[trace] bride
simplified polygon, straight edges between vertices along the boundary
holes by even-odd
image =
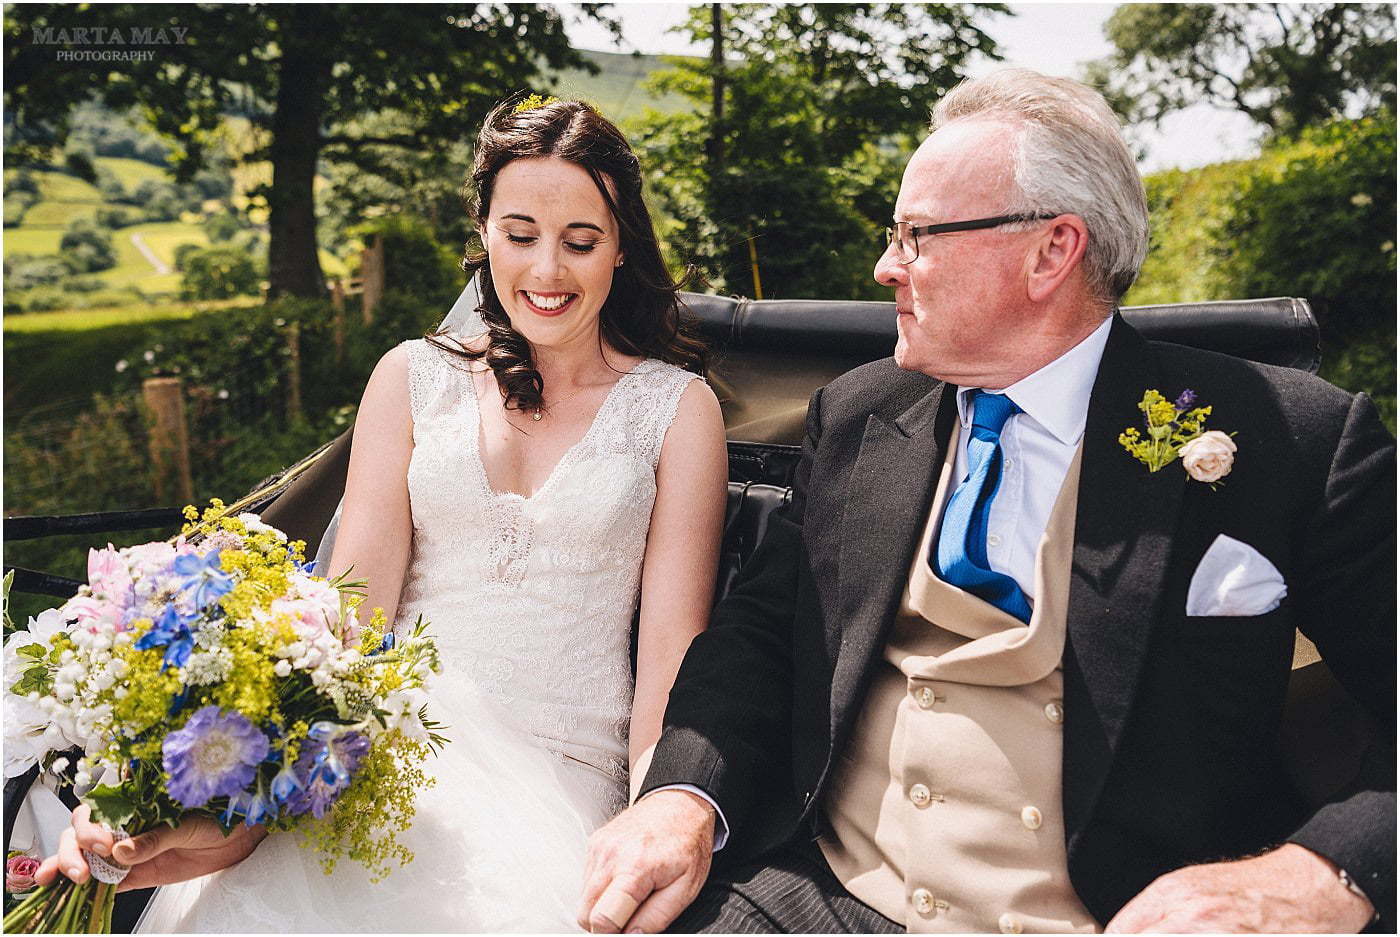
[[[483,250],[469,253],[463,266],[482,283],[484,335],[442,332],[395,347],[377,364],[358,411],[343,507],[328,572],[351,570],[369,583],[366,608],[380,607],[400,628],[427,617],[444,659],[430,708],[452,742],[429,766],[433,778],[417,795],[417,817],[402,839],[417,858],[376,886],[358,866],[344,862],[329,877],[295,836],[240,826],[226,839],[214,824],[197,820],[117,844],[79,808],[58,855],[45,869],[87,878],[79,846],[134,866],[123,888],[163,884],[140,922],[142,931],[558,931],[574,929],[588,835],[625,805],[629,769],[659,736],[666,698],[685,649],[706,623],[717,563],[727,476],[723,425],[716,397],[702,379],[703,350],[680,329],[676,284],[666,270],[642,196],[639,162],[615,127],[582,102],[500,104],[487,118],[474,154],[472,211]],[[640,609],[634,684],[630,656],[633,615]]]

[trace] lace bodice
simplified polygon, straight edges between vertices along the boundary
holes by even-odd
[[[656,490],[655,473],[663,441],[685,387],[696,376],[657,360],[645,360],[617,381],[583,438],[566,452],[544,484],[530,497],[492,491],[479,453],[479,408],[467,362],[422,340],[407,343],[414,448],[407,476],[415,535],[398,614],[400,625],[425,615],[443,653],[444,680],[460,673],[501,705],[548,749],[596,767],[618,781],[626,781],[626,742],[633,687],[629,658],[631,625],[638,600],[643,554]]]

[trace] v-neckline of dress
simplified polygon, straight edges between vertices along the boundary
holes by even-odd
[[[595,432],[604,414],[608,409],[622,384],[630,377],[638,373],[650,359],[644,358],[622,374],[609,390],[603,401],[595,412],[585,432],[558,459],[543,483],[528,496],[514,491],[498,491],[493,487],[484,463],[481,441],[483,429],[481,406],[476,391],[474,372],[470,384],[470,395],[477,422],[469,434],[473,457],[480,487],[488,497],[494,500],[529,504],[550,488],[560,472]]]

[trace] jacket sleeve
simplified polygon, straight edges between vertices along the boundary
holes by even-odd
[[[802,525],[814,455],[820,436],[821,390],[816,391],[809,406],[802,457],[796,472],[791,501],[774,515],[763,538],[727,596],[714,608],[709,628],[694,639],[682,663],[667,706],[662,733],[640,792],[671,784],[693,784],[714,798],[733,832],[741,830],[762,792],[760,785],[772,786],[790,777],[789,758],[793,688],[793,620],[803,554]]]
[[[1396,663],[1396,446],[1366,395],[1356,395],[1341,427],[1321,500],[1299,534],[1305,574],[1296,593],[1301,606],[1297,619],[1341,684],[1369,712],[1380,728],[1353,782],[1317,810],[1289,839],[1335,861],[1364,890],[1381,916],[1381,931],[1396,929],[1396,799],[1395,795]]]

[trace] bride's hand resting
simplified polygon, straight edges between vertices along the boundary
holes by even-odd
[[[82,853],[84,849],[130,867],[130,872],[117,888],[122,891],[165,885],[198,877],[233,865],[249,855],[267,834],[263,826],[248,827],[239,823],[227,836],[214,820],[203,817],[189,817],[176,828],[162,827],[122,841],[115,841],[111,832],[90,820],[90,810],[85,804],[73,810],[70,827],[62,833],[58,853],[45,859],[34,877],[41,886],[53,881],[60,872],[75,882],[86,882],[91,874]]]

